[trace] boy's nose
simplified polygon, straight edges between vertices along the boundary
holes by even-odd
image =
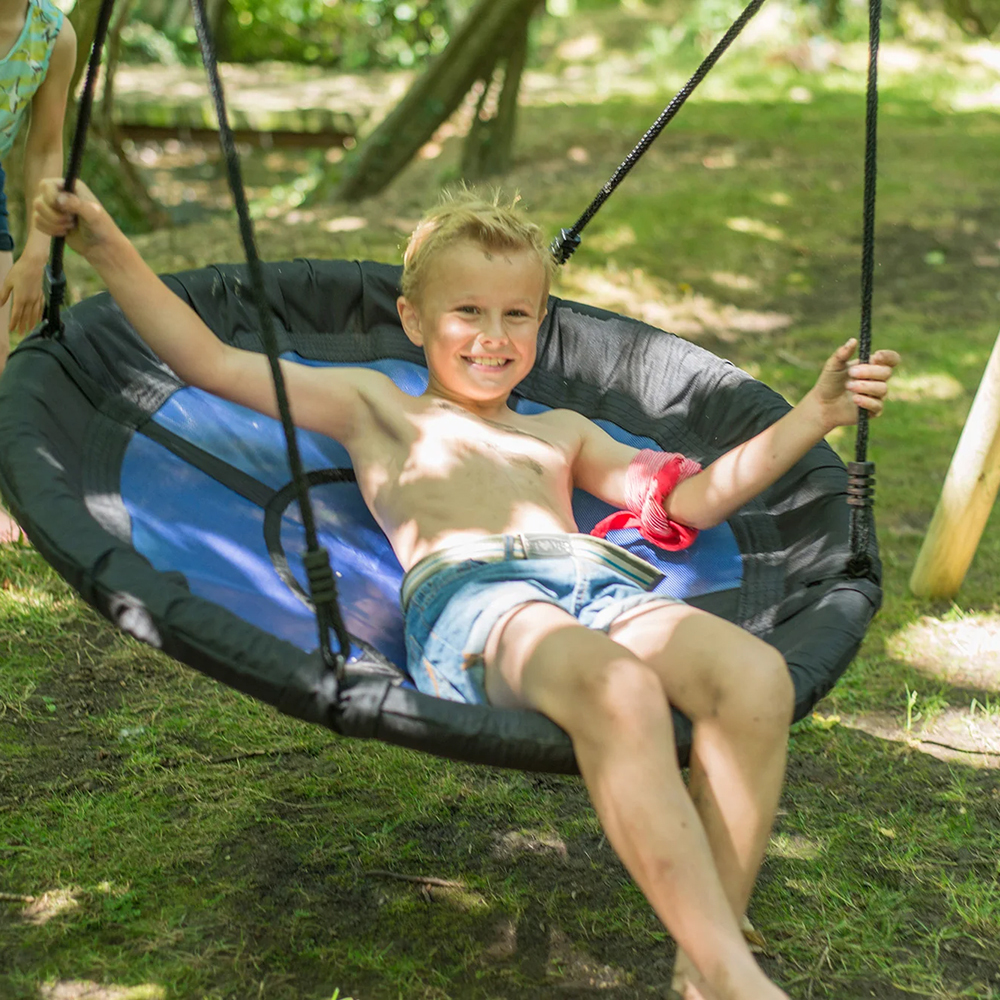
[[[483,342],[492,344],[505,342],[508,338],[504,326],[502,316],[488,316],[482,326],[480,337]]]

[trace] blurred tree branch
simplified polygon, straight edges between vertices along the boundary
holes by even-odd
[[[478,80],[488,86],[500,61],[506,64],[504,88],[490,129],[485,121],[479,129],[473,128],[480,151],[470,155],[469,168],[490,171],[507,160],[513,133],[516,92],[524,61],[528,20],[540,5],[540,0],[479,0],[445,48],[413,85],[405,96],[341,168],[335,168],[317,187],[310,200],[314,202],[332,189],[333,200],[354,201],[377,194],[406,166],[442,123],[449,118]]]

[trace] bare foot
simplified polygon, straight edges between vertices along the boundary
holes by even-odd
[[[678,948],[672,977],[671,988],[677,995],[685,1000],[714,1000],[714,995],[710,990],[707,984],[682,949]]]
[[[27,541],[26,536],[21,528],[13,518],[0,506],[0,544],[23,542]]]
[[[712,990],[684,952],[678,948],[671,984],[671,991],[684,1000],[722,1000],[722,996],[716,991]],[[789,1000],[786,994],[778,987],[767,979],[758,968],[759,976],[755,975],[753,984],[748,981],[741,983],[739,989],[731,993],[733,998],[753,997],[762,1000]]]

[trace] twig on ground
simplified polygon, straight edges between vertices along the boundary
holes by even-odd
[[[36,902],[36,897],[28,895],[15,894],[3,892],[0,892],[0,902],[19,903],[29,904]]]
[[[981,755],[995,757],[1000,757],[1000,750],[979,750],[963,748],[939,741],[928,739],[918,738],[916,742],[937,746],[961,753],[976,755]]]
[[[371,870],[363,873],[365,877],[384,877],[424,885],[428,885],[443,888],[450,888],[467,890],[468,886],[463,882],[447,880],[430,876],[416,876],[397,873],[385,870]]]
[[[276,756],[284,754],[309,753],[311,748],[304,746],[280,748],[275,749],[243,752],[223,757],[213,758],[208,758],[207,763],[214,765],[233,762],[241,760],[259,757]]]

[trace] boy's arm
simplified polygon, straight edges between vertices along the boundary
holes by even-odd
[[[189,305],[172,292],[150,268],[83,183],[78,181],[75,194],[64,193],[60,179],[43,180],[35,206],[36,225],[49,236],[65,236],[70,247],[89,260],[134,328],[154,352],[173,369],[183,381],[273,417],[279,416],[269,362],[264,355],[232,347],[219,340]],[[358,429],[356,425],[369,390],[375,393],[385,376],[359,368],[317,368],[281,361],[295,424],[324,433],[347,444]]]
[[[894,350],[876,351],[868,364],[847,363],[856,343],[852,338],[829,357],[817,383],[795,408],[751,439],[730,450],[698,474],[682,480],[664,500],[664,510],[670,519],[701,530],[716,526],[776,481],[836,426],[856,423],[858,406],[875,416],[882,411],[887,391],[887,383],[900,357]],[[580,417],[581,444],[574,463],[574,484],[618,507],[625,503],[625,483],[629,465],[638,451],[616,441],[593,423]]]
[[[852,337],[830,356],[814,386],[797,406],[757,435],[727,452],[700,473],[680,483],[663,503],[668,517],[695,527],[711,527],[717,525],[780,478],[814,446],[836,427],[856,424],[858,408],[866,409],[871,417],[882,413],[888,389],[887,383],[900,359],[896,351],[883,349],[874,353],[867,364],[848,361],[858,341]]]
[[[27,231],[25,246],[9,274],[0,297],[5,302],[9,294],[13,295],[9,327],[11,331],[26,333],[40,321],[44,303],[42,279],[49,252],[49,238],[32,224],[32,207],[41,179],[61,174],[63,167],[63,127],[69,87],[76,61],[76,36],[68,17],[64,19],[52,51],[46,76],[32,99],[29,126],[25,147],[23,170]]]

